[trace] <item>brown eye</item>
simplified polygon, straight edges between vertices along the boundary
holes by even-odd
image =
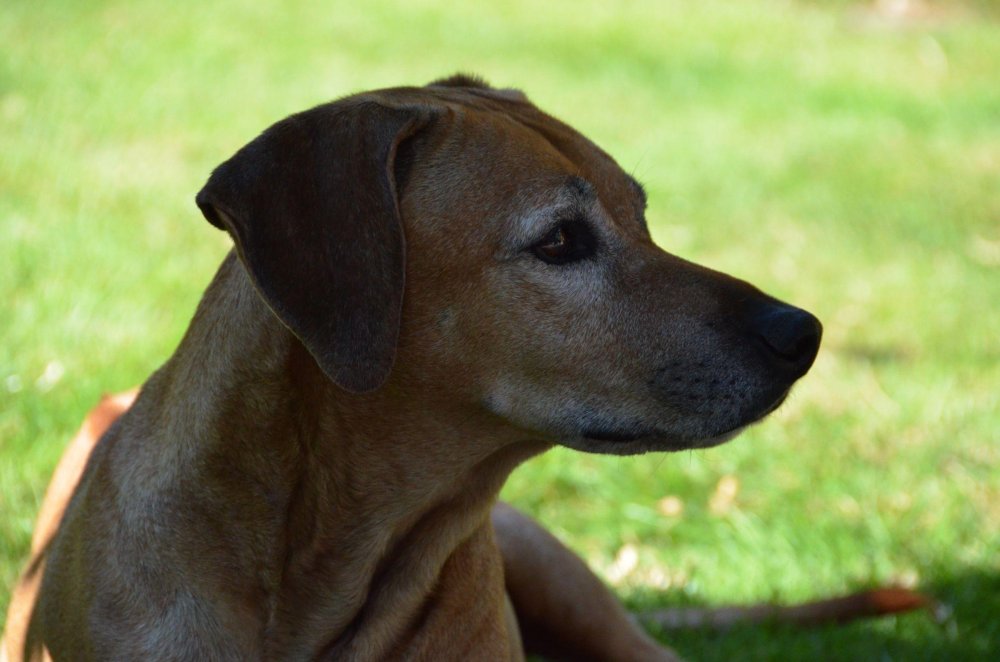
[[[569,238],[564,228],[559,227],[552,233],[540,244],[536,246],[536,250],[541,253],[550,260],[555,261],[563,259],[569,248]]]
[[[595,252],[596,242],[587,224],[580,219],[561,223],[553,229],[538,243],[532,247],[533,254],[541,260],[550,264],[562,265],[589,257]]]

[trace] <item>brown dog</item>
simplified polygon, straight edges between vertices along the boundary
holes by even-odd
[[[208,289],[180,346],[96,446],[54,537],[41,547],[13,604],[7,653],[14,659],[48,650],[55,659],[521,659],[521,641],[550,644],[556,654],[623,659],[673,659],[638,630],[580,561],[527,519],[507,507],[492,511],[501,485],[518,463],[557,444],[592,452],[624,454],[697,448],[721,443],[775,409],[814,360],[822,331],[817,319],[744,283],[669,255],[653,245],[645,225],[643,189],[603,151],[511,90],[495,90],[471,78],[456,77],[426,86],[363,93],[278,122],[216,170],[196,200],[207,220],[231,233],[236,246]]]

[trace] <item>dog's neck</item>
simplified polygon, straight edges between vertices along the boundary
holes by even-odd
[[[399,640],[413,637],[413,626],[433,597],[437,618],[448,618],[440,603],[452,604],[469,624],[469,611],[481,611],[483,623],[502,622],[494,611],[503,605],[502,567],[493,542],[489,512],[506,477],[520,462],[545,449],[544,444],[471,437],[470,431],[491,429],[452,402],[428,400],[391,379],[385,387],[367,395],[348,394],[328,380],[302,346],[257,296],[241,264],[230,254],[207,293],[178,352],[156,378],[167,391],[163,406],[184,409],[176,429],[166,431],[178,471],[195,471],[227,494],[226,530],[218,532],[231,540],[250,541],[236,566],[254,570],[254,576],[240,578],[259,585],[243,589],[264,599],[264,653],[269,657],[381,657],[418,643]],[[249,532],[238,530],[245,522],[268,523],[264,530]]]

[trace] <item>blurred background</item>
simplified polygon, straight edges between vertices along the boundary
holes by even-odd
[[[656,240],[669,251],[741,277],[820,316],[827,332],[817,364],[780,413],[722,448],[674,455],[609,458],[556,450],[516,471],[503,496],[539,518],[592,564],[632,608],[811,598],[892,582],[925,590],[951,607],[952,616],[939,625],[923,613],[807,632],[775,627],[670,635],[669,641],[690,659],[981,660],[1000,649],[1000,6],[987,1],[679,1],[307,2],[7,0],[0,11],[0,463],[0,611],[27,552],[35,511],[61,449],[100,394],[138,385],[172,353],[230,240],[203,221],[192,200],[212,168],[272,122],[306,107],[366,88],[427,82],[456,71],[476,72],[498,86],[521,87],[538,105],[591,137],[645,184],[650,194],[649,222]]]

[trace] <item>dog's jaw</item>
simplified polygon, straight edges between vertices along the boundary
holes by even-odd
[[[737,437],[749,426],[745,425],[711,437],[695,439],[679,439],[652,433],[619,440],[584,436],[579,436],[559,441],[561,445],[584,452],[614,455],[635,455],[653,452],[673,452],[685,450],[695,450],[709,448],[723,444]]]

